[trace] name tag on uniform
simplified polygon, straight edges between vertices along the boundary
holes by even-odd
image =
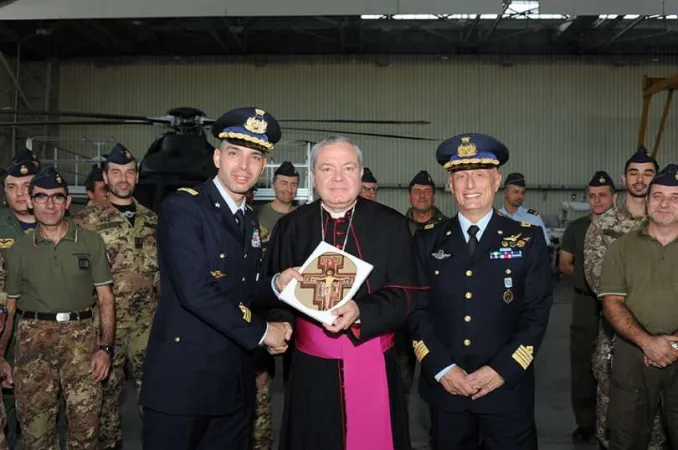
[[[84,270],[86,270],[90,268],[90,262],[88,256],[84,255],[77,255],[78,261],[78,265],[79,269]]]
[[[138,249],[142,249],[143,247],[143,238],[135,238],[135,248]]]

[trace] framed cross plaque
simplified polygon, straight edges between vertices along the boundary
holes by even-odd
[[[292,280],[281,293],[279,298],[286,303],[303,313],[321,322],[332,325],[336,317],[332,315],[331,311],[351,300],[372,270],[372,265],[325,242],[321,242],[301,267],[302,281]]]

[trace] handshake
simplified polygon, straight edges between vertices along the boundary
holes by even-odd
[[[291,339],[293,331],[292,326],[287,322],[268,322],[268,328],[264,338],[263,343],[267,348],[268,352],[273,355],[284,353],[287,350],[289,341]]]

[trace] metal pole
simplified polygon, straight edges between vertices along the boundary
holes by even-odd
[[[50,59],[47,64],[46,83],[44,103],[44,111],[50,111],[51,105],[52,78],[52,62]],[[49,125],[45,125],[44,131],[45,135],[49,135]],[[42,154],[44,154],[47,148],[46,143],[43,143],[42,150]],[[49,116],[45,116],[43,120],[50,120]]]
[[[17,41],[17,54],[15,64],[14,85],[14,109],[17,110],[19,109],[19,79],[20,71],[21,43]],[[17,128],[13,126],[12,135],[12,154],[10,160],[16,155]],[[15,113],[13,117],[15,124],[18,120],[18,115]],[[9,72],[9,67],[3,55],[3,60]]]

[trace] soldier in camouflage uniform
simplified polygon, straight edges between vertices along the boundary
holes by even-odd
[[[27,204],[29,183],[40,167],[39,161],[30,150],[24,149],[11,162],[3,176],[3,183],[6,207],[0,208],[0,256],[4,256],[9,249],[14,245],[15,241],[27,232],[32,231],[35,226],[35,218],[30,212]],[[13,388],[9,385],[3,389],[3,401],[7,418],[5,430],[6,439],[10,448],[16,447],[18,425]],[[0,337],[0,356],[4,357],[10,365],[14,365],[14,349],[12,336],[14,327],[14,311],[9,311],[8,323]],[[3,274],[0,278],[0,296],[6,301],[4,290],[5,279]]]
[[[262,244],[262,250],[265,252],[272,231],[279,218],[295,209],[294,200],[297,194],[299,181],[299,172],[290,161],[284,161],[275,172],[272,185],[275,196],[273,201],[255,209],[261,232]],[[255,353],[256,389],[256,403],[254,416],[252,446],[252,450],[270,450],[273,442],[273,434],[271,418],[270,380],[274,375],[275,366],[273,356],[263,349],[258,349]],[[283,355],[285,379],[289,365],[291,352],[287,352]]]
[[[625,185],[627,193],[625,201],[617,205],[595,219],[587,230],[584,247],[584,268],[586,280],[593,292],[598,293],[604,256],[611,243],[617,238],[640,226],[646,215],[646,198],[648,187],[658,168],[657,162],[647,154],[647,150],[641,148],[626,163],[622,180]],[[592,366],[597,383],[597,399],[596,412],[597,416],[596,433],[602,446],[608,448],[607,410],[609,399],[610,372],[614,349],[614,333],[608,322],[602,316]],[[665,439],[658,416],[655,424],[649,448],[660,450]]]
[[[89,206],[74,216],[73,221],[86,229],[98,232],[105,243],[114,281],[113,288],[115,300],[116,327],[115,344],[116,349],[110,375],[104,383],[103,400],[100,423],[100,444],[102,449],[119,448],[122,444],[120,401],[125,382],[124,364],[129,361],[138,392],[141,386],[143,361],[145,356],[150,328],[156,305],[154,290],[158,272],[156,241],[157,215],[132,198],[137,181],[137,166],[134,158],[124,146],[118,143],[106,158],[103,176],[109,191],[108,202]]]
[[[34,232],[20,237],[6,256],[8,305],[17,311],[18,321],[16,336],[16,358],[13,376],[18,414],[25,450],[41,450],[54,448],[56,437],[55,428],[59,392],[65,397],[68,423],[68,448],[72,450],[98,450],[98,427],[101,402],[101,382],[108,375],[113,349],[115,319],[111,287],[112,279],[103,242],[97,234],[80,228],[64,217],[71,201],[66,182],[54,168],[49,167],[38,172],[30,183],[29,196],[38,225]],[[96,302],[100,316],[100,331],[93,320],[95,301],[93,287],[96,291]]]
[[[6,277],[6,266],[1,252],[0,255],[0,279],[3,287],[0,290],[0,330],[4,329],[7,317],[7,297],[4,291],[4,284]],[[8,362],[2,357],[0,357],[0,384],[6,388],[11,388],[13,383],[12,376],[12,369]],[[4,404],[0,402],[0,450],[9,450],[8,442],[6,438],[5,429],[7,425],[7,416]]]

